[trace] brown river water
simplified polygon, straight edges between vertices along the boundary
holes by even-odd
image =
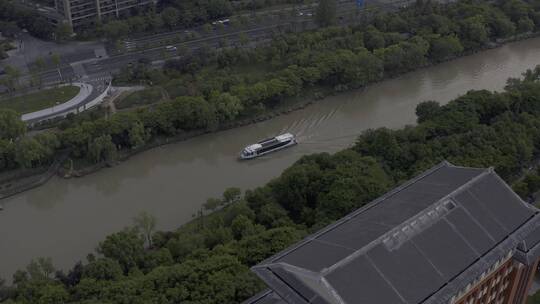
[[[540,37],[515,43],[417,71],[373,85],[364,90],[348,92],[319,101],[301,110],[256,124],[198,137],[182,142],[161,147],[142,153],[119,165],[79,179],[66,180],[55,177],[46,185],[0,202],[4,209],[0,214],[0,276],[8,280],[17,269],[23,268],[35,257],[52,257],[55,265],[60,268],[70,267],[77,261],[85,258],[105,236],[132,224],[132,217],[145,210],[156,216],[159,229],[173,229],[190,220],[193,214],[208,197],[219,196],[226,187],[237,186],[244,190],[261,185],[275,177],[303,155],[318,152],[335,152],[351,145],[357,134],[369,128],[383,127],[398,128],[415,122],[414,108],[420,101],[435,100],[444,103],[472,89],[502,90],[508,76],[517,77],[525,70],[540,63]],[[287,131],[296,134],[300,144],[292,148],[277,152],[251,161],[239,162],[236,156],[245,145]]]

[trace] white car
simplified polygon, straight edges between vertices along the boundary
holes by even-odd
[[[223,24],[223,25],[227,25],[230,21],[230,19],[222,19],[224,20],[220,20],[212,22],[212,25]]]
[[[166,46],[165,49],[169,51],[176,51],[177,49],[177,47],[173,46]]]

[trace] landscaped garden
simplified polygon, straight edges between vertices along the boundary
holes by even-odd
[[[5,108],[14,110],[22,114],[33,112],[50,107],[56,104],[60,104],[65,102],[76,96],[79,92],[80,88],[76,86],[64,86],[48,89],[47,89],[25,95],[13,97],[5,96],[7,97],[0,97],[0,108]]]

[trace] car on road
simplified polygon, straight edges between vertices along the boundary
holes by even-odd
[[[165,49],[169,51],[177,51],[177,47],[169,45],[170,46],[166,46]]]
[[[212,22],[212,25],[222,24],[224,25],[228,25],[230,23],[230,19],[222,19],[224,20],[219,20]]]

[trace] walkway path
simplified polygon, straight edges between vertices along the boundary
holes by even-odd
[[[74,97],[68,101],[59,105],[55,105],[55,106],[34,112],[29,113],[21,115],[21,119],[26,122],[34,122],[50,118],[63,113],[81,104],[90,96],[93,91],[93,86],[90,84],[78,83],[72,84],[80,88],[79,93]]]
[[[146,88],[143,86],[132,86],[130,87],[114,87],[112,91],[112,93],[106,102],[106,103],[109,108],[110,115],[111,114],[113,114],[117,112],[115,101],[120,98],[125,98],[129,93],[142,90]]]

